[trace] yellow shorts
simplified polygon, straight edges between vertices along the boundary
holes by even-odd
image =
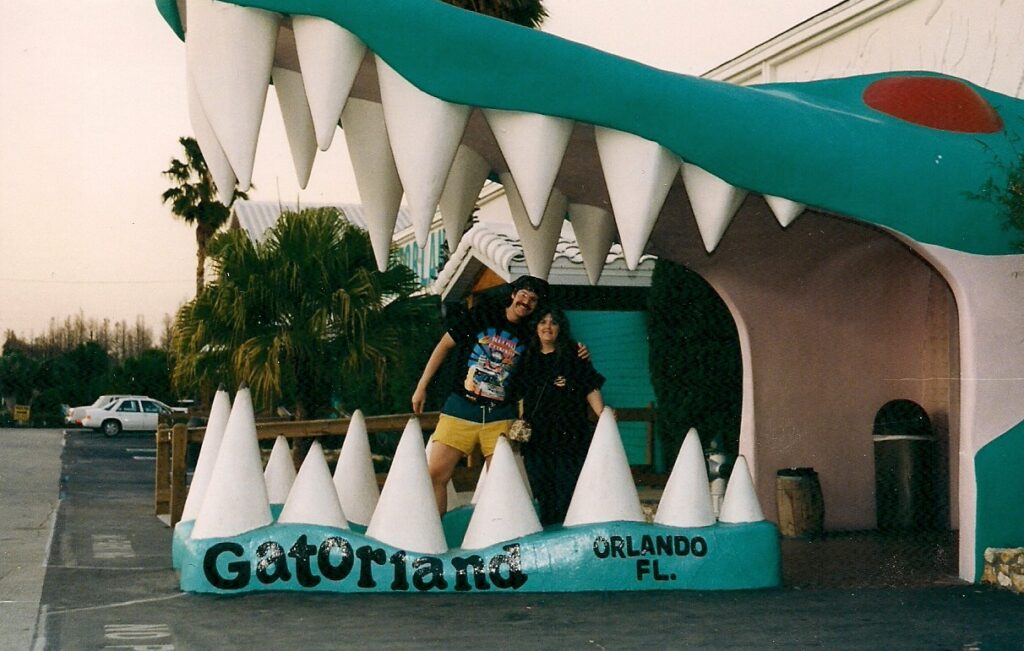
[[[498,437],[502,435],[506,435],[513,420],[499,420],[486,423],[477,423],[441,413],[433,436],[433,440],[463,452],[467,456],[471,454],[478,443],[484,457],[490,457],[493,453]]]

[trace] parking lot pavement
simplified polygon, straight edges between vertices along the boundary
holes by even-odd
[[[72,431],[63,452],[64,496],[60,503],[42,591],[36,649],[146,648],[153,649],[331,648],[353,646],[364,648],[661,648],[687,646],[701,648],[763,648],[767,646],[845,648],[870,647],[1024,649],[1024,598],[984,586],[953,584],[894,588],[795,589],[731,592],[423,595],[252,594],[234,597],[182,594],[170,566],[170,532],[152,515],[153,443],[149,434],[106,439],[90,431]]]

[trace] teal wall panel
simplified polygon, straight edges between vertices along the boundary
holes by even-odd
[[[613,407],[645,407],[655,399],[650,377],[648,360],[649,355],[645,312],[582,311],[567,311],[574,338],[586,344],[590,350],[595,367],[608,379],[602,391],[606,403]],[[619,427],[630,464],[646,464],[646,426],[641,423],[622,423]]]

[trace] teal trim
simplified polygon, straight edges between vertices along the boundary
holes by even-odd
[[[185,554],[185,541],[191,536],[191,532],[195,524],[195,520],[181,521],[175,525],[172,537],[172,568],[178,571],[181,567],[182,559]]]
[[[324,16],[358,35],[369,47],[418,87],[442,99],[474,106],[545,113],[627,131],[658,142],[690,162],[748,190],[789,198],[831,212],[891,228],[916,240],[977,254],[1008,254],[1014,251],[997,209],[990,203],[969,198],[990,178],[999,186],[1005,186],[1008,165],[1017,159],[1014,146],[1024,135],[1024,101],[974,87],[1000,114],[1007,128],[996,134],[951,133],[913,125],[869,109],[860,99],[865,88],[878,78],[918,73],[893,73],[819,82],[742,87],[663,71],[546,34],[428,0],[232,0],[236,4],[281,12]]]
[[[307,525],[271,525],[227,539],[186,540],[180,579],[181,590],[190,592],[232,594],[267,591],[293,591],[347,593],[370,592],[541,592],[753,589],[778,587],[781,580],[780,548],[777,528],[770,522],[683,528],[633,522],[615,522],[554,529],[477,550],[453,549],[438,555],[403,551],[352,531]]]
[[[177,7],[176,0],[154,0],[158,11],[167,23],[179,38],[184,41],[185,37],[183,27]]]
[[[468,527],[471,518],[474,511],[474,506],[470,504],[453,509],[445,514],[442,519],[442,527],[444,532],[446,543],[449,548],[455,548],[461,545]]]
[[[976,581],[981,579],[984,561],[983,555],[986,548],[1024,547],[1024,475],[1021,471],[1024,466],[1024,422],[1020,422],[1007,432],[981,448],[975,456],[975,477],[977,485],[977,496],[975,541]]]

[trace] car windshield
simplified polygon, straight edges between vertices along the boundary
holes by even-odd
[[[95,407],[101,407],[106,406],[114,400],[113,396],[109,395],[102,395],[90,406]]]

